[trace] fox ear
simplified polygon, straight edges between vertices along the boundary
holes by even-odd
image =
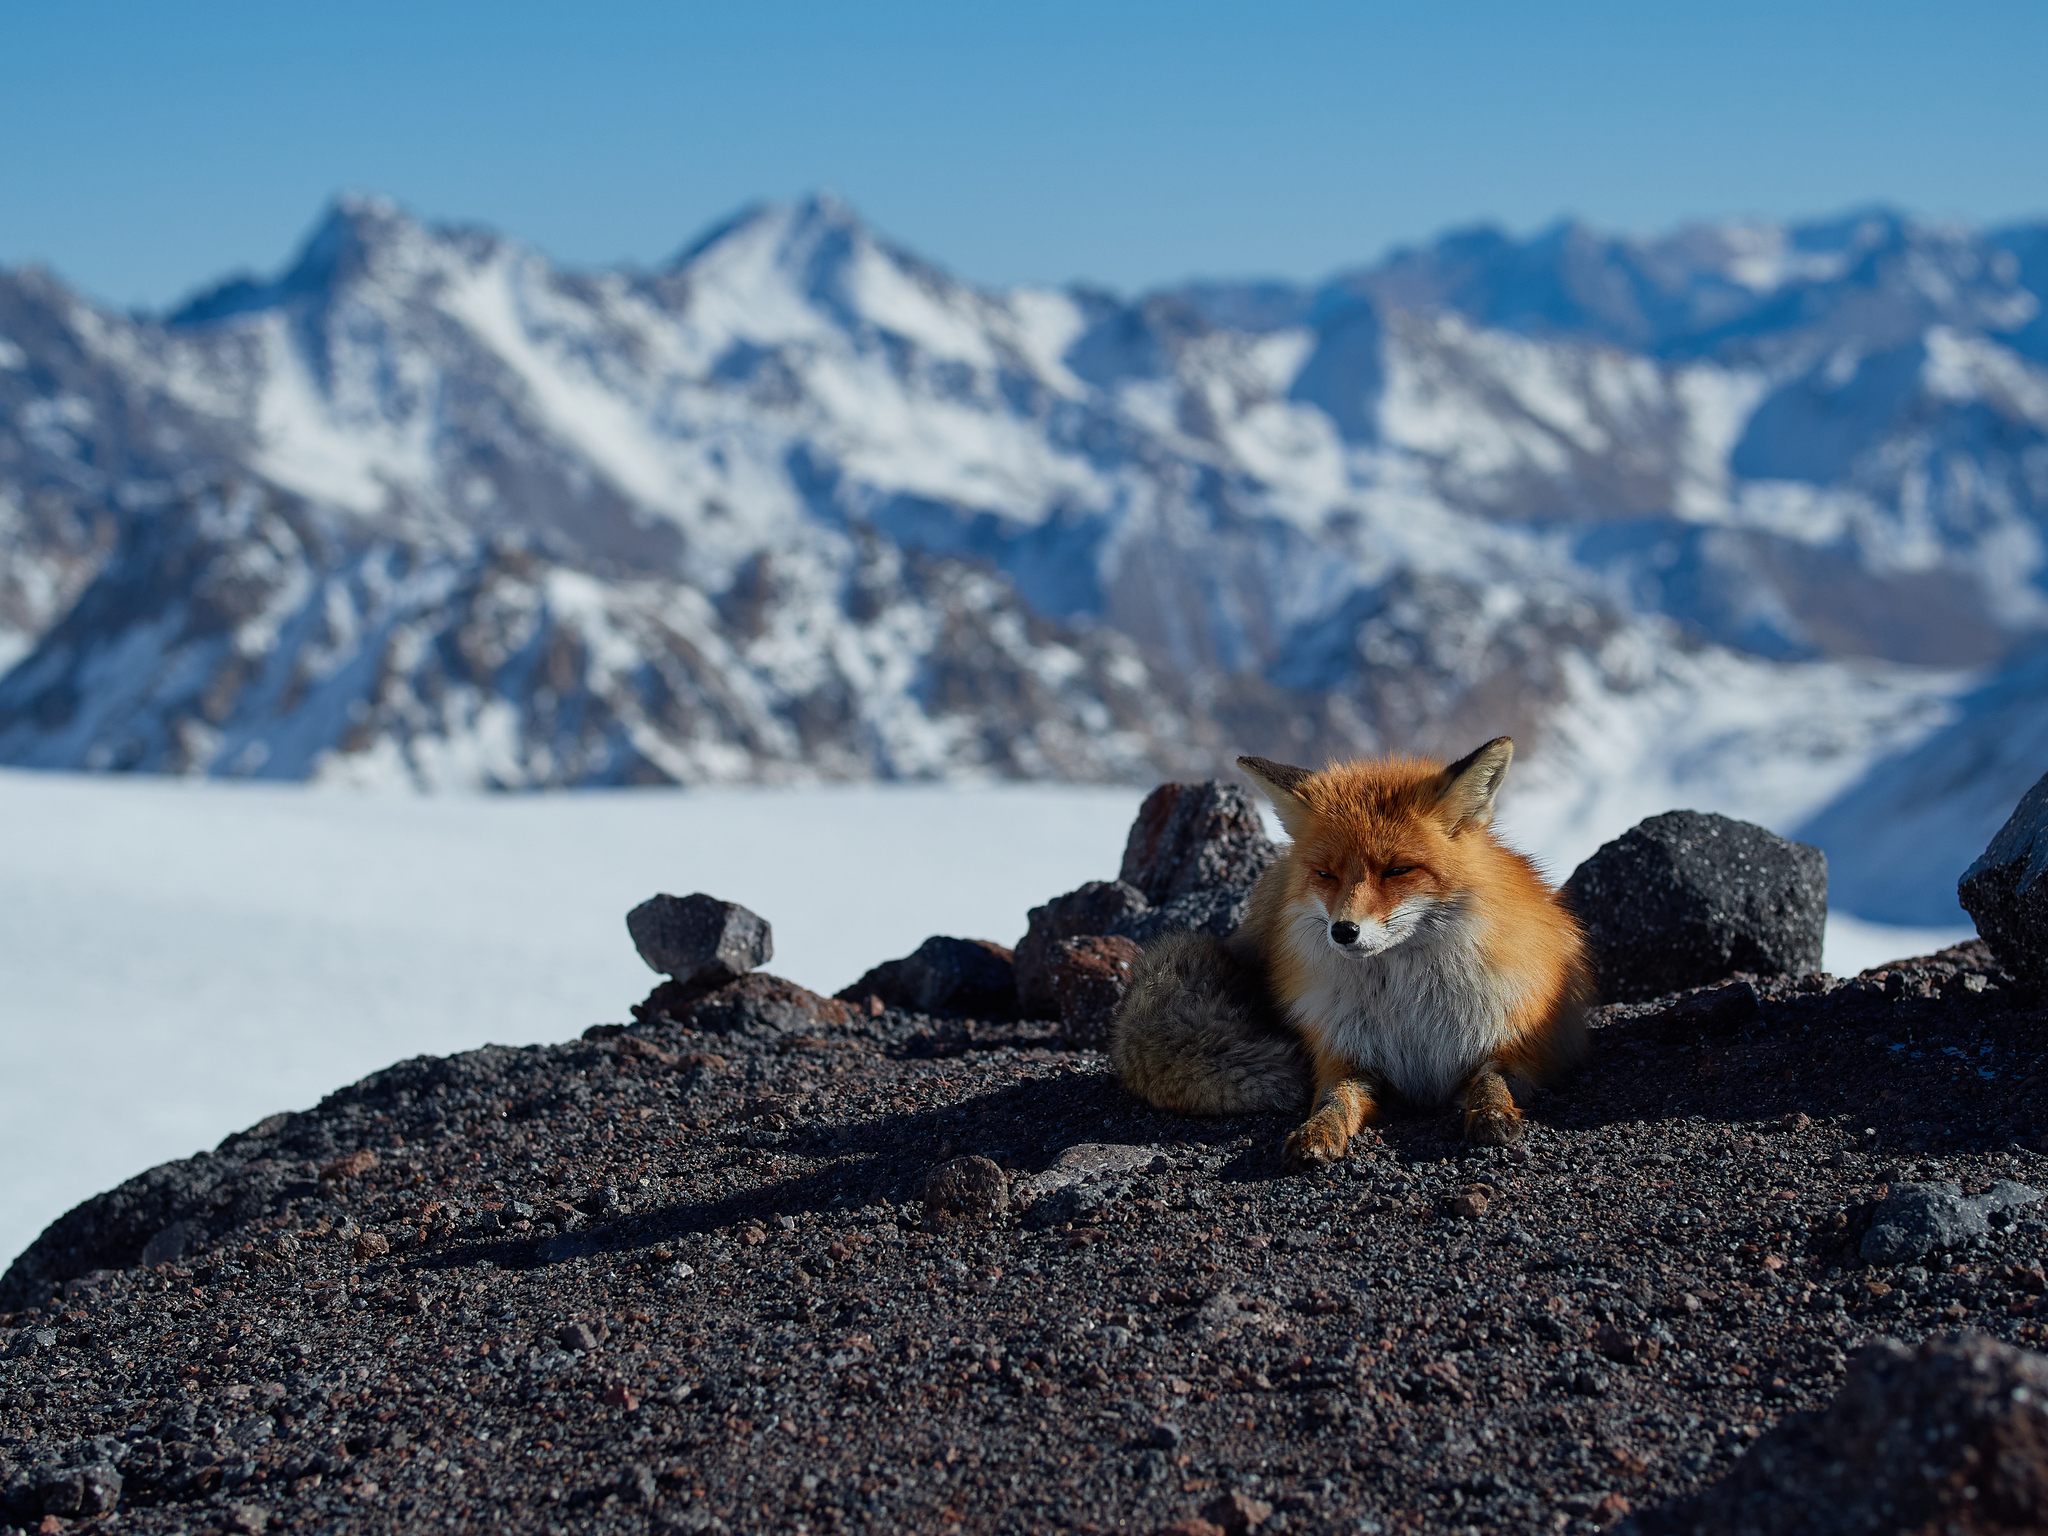
[[[1513,740],[1504,736],[1492,740],[1442,771],[1439,780],[1437,807],[1454,832],[1467,827],[1483,828],[1492,821],[1495,800],[1513,755]]]
[[[1296,834],[1298,821],[1307,816],[1307,808],[1295,793],[1299,786],[1313,775],[1311,770],[1279,763],[1253,756],[1240,756],[1237,760],[1240,769],[1269,796],[1282,823],[1292,835]]]

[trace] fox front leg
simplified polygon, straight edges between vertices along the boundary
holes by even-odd
[[[1498,1063],[1488,1062],[1476,1071],[1468,1081],[1461,1095],[1464,1112],[1464,1138],[1469,1144],[1485,1146],[1510,1146],[1521,1140],[1527,1128]]]
[[[1289,1171],[1300,1171],[1342,1160],[1347,1153],[1349,1140],[1377,1116],[1379,1106],[1373,1085],[1342,1062],[1318,1061],[1316,1103],[1310,1116],[1288,1136],[1283,1149],[1284,1164]]]

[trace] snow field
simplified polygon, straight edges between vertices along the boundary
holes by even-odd
[[[499,797],[414,796],[286,786],[0,772],[0,1209],[0,1256],[11,1257],[66,1208],[156,1163],[187,1154],[280,1109],[308,1107],[326,1093],[405,1056],[571,1038],[592,1022],[621,1021],[657,979],[635,956],[622,919],[652,893],[705,890],[756,909],[775,925],[774,972],[829,993],[938,932],[1016,941],[1029,907],[1087,880],[1114,877],[1140,790],[1036,785],[600,791]],[[1959,932],[1891,929],[1844,919],[1830,926],[1829,965],[1840,973],[1956,940]],[[1512,805],[1502,830],[1516,841]]]

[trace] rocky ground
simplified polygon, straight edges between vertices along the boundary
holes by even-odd
[[[1334,1174],[1282,1177],[1279,1118],[1198,1123],[1148,1112],[1120,1091],[1098,1053],[1060,1049],[1049,1028],[839,1009],[832,1029],[637,1026],[562,1045],[411,1061],[135,1181],[61,1220],[6,1276],[0,1446],[14,1519],[52,1529],[731,1529],[1152,1529],[1242,1494],[1214,1518],[1276,1531],[1590,1531],[1716,1480],[1782,1414],[1828,1403],[1859,1343],[1967,1330],[2038,1344],[2048,1206],[2006,1212],[1963,1249],[1875,1268],[1857,1253],[1886,1186],[1908,1180],[2048,1182],[2041,1061],[2048,1011],[1974,946],[1843,982],[1814,977],[1604,1010],[1582,1078],[1541,1101],[1523,1147],[1472,1152],[1447,1113],[1398,1118]],[[1006,1210],[933,1227],[920,1198],[932,1168],[964,1153],[1002,1165]]]

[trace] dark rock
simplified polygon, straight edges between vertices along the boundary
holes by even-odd
[[[933,936],[903,961],[900,975],[911,1006],[924,1013],[955,1013],[984,1018],[1013,1018],[1017,1012],[1013,951],[990,940]]]
[[[627,916],[629,932],[640,955],[650,968],[681,981],[715,985],[730,981],[767,962],[774,955],[770,923],[744,907],[700,893],[681,898],[661,893],[636,907]]]
[[[1901,1183],[1893,1186],[1879,1205],[1859,1250],[1866,1262],[1888,1265],[1904,1263],[1938,1249],[1956,1248],[1990,1231],[1990,1218],[1994,1213],[2021,1208],[2048,1198],[2042,1191],[2010,1181],[1995,1181],[1984,1195],[1966,1197],[1955,1183]]]
[[[74,1517],[102,1514],[113,1510],[120,1501],[124,1479],[112,1464],[95,1463],[87,1465],[50,1470],[37,1479],[37,1494],[42,1514]]]
[[[1203,1507],[1202,1516],[1230,1536],[1244,1536],[1267,1521],[1273,1513],[1273,1506],[1268,1502],[1240,1492],[1219,1496]]]
[[[598,1348],[599,1340],[588,1324],[581,1322],[570,1322],[557,1330],[556,1339],[564,1349],[581,1351],[587,1354],[593,1352]]]
[[[834,994],[834,998],[859,1008],[908,1008],[912,1006],[902,975],[905,960],[897,959],[884,962],[868,970],[854,983]]]
[[[1826,859],[1819,849],[1789,841],[1752,824],[1692,811],[1672,811],[1646,820],[1595,852],[1568,879],[1563,891],[1586,930],[1598,966],[1602,996],[1609,1002],[1643,1000],[1719,981],[1740,972],[1764,976],[1803,975],[1820,969],[1826,914]]]
[[[987,1019],[1009,1019],[1017,1016],[1016,975],[1012,951],[992,941],[934,935],[909,956],[876,966],[835,997],[858,1008],[871,1007],[870,999],[884,1007],[927,1013],[947,1013]]]
[[[137,1262],[144,1269],[178,1261],[190,1249],[204,1241],[204,1234],[188,1221],[177,1221],[169,1224],[149,1239],[143,1248]]]
[[[1127,916],[1110,925],[1109,933],[1130,939],[1142,946],[1167,934],[1194,931],[1225,939],[1237,929],[1249,908],[1251,885],[1217,887],[1188,893],[1163,904]]]
[[[1928,1340],[1915,1351],[1891,1339],[1875,1343],[1852,1358],[1841,1390],[1825,1411],[1790,1414],[1755,1444],[1727,1476],[1697,1494],[1634,1517],[1616,1536],[1675,1536],[1692,1533],[1817,1536],[1884,1531],[2022,1532],[2048,1529],[2048,1359],[1980,1335]]]
[[[1098,1049],[1106,1044],[1110,1025],[1129,985],[1140,947],[1127,937],[1095,935],[1058,941],[1050,970],[1064,1040],[1071,1047]]]
[[[1027,933],[1016,947],[1013,959],[1021,1018],[1058,1018],[1058,1003],[1051,984],[1056,946],[1063,940],[1115,932],[1118,923],[1147,911],[1151,905],[1140,890],[1121,881],[1093,881],[1029,912]]]
[[[1168,1450],[1177,1448],[1184,1437],[1179,1426],[1169,1421],[1162,1420],[1154,1422],[1149,1428],[1143,1443],[1152,1448]]]
[[[935,1229],[989,1220],[1008,1207],[1008,1179],[1002,1168],[986,1156],[970,1155],[955,1157],[933,1169],[924,1182],[922,1197],[926,1226]]]
[[[845,1027],[854,1017],[845,1002],[822,996],[784,978],[763,972],[753,972],[708,991],[698,984],[664,983],[631,1011],[643,1025],[665,1025],[743,1037],[768,1038],[815,1033]],[[660,1061],[663,1053],[629,1036],[620,1036],[622,1052]],[[674,1056],[674,1065],[704,1064],[705,1058]]]
[[[1254,800],[1244,789],[1212,780],[1199,783],[1170,783],[1159,786],[1143,802],[1129,834],[1119,879],[1139,890],[1153,904],[1163,904],[1178,896],[1219,886],[1249,887],[1278,854],[1265,833]]]
[[[1958,898],[1994,954],[2015,973],[2036,984],[2048,986],[2048,802],[2048,774],[2024,795],[2010,818],[1959,881]]]

